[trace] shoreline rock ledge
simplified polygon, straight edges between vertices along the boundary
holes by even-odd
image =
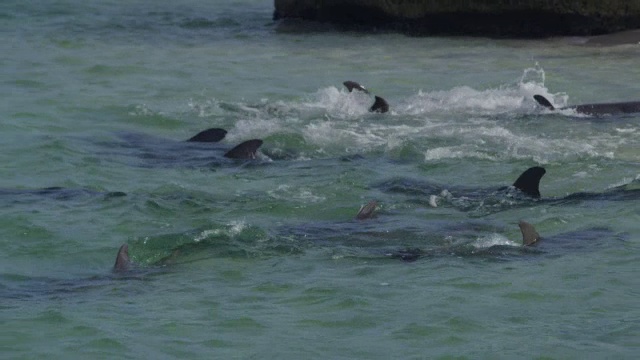
[[[274,0],[275,6],[274,19],[301,19],[338,24],[343,28],[390,30],[403,32],[412,35],[468,35],[510,37],[544,37],[560,35],[597,35],[640,28],[640,0],[461,0]]]

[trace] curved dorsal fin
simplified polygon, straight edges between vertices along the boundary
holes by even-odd
[[[128,253],[128,246],[127,244],[123,244],[118,251],[115,263],[113,269],[116,272],[124,272],[129,270],[130,266],[130,259]]]
[[[259,139],[253,139],[244,142],[238,145],[230,150],[224,154],[224,157],[235,159],[255,159],[257,150],[263,143],[263,141]]]
[[[361,207],[357,214],[355,218],[358,220],[363,220],[372,218],[374,215],[377,207],[377,203],[374,199],[365,205]]]
[[[532,197],[539,198],[541,195],[539,191],[539,183],[542,177],[546,172],[544,168],[536,166],[537,167],[532,167],[524,171],[512,185],[524,193]]]
[[[519,227],[521,231],[523,239],[523,245],[528,246],[532,245],[539,241],[540,237],[538,233],[535,229],[531,224],[521,220],[519,223]]]
[[[226,130],[219,128],[211,128],[202,131],[185,141],[190,142],[218,142],[222,140],[226,136],[227,132]]]

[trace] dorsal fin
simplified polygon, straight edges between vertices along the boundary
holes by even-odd
[[[349,90],[347,91],[351,92],[355,89],[361,91],[362,91],[368,94],[369,92],[365,87],[354,81],[346,81],[342,84]]]
[[[374,199],[365,205],[361,207],[357,214],[355,218],[358,220],[363,220],[372,218],[374,215],[377,207],[377,203]]]
[[[539,198],[541,195],[539,191],[539,183],[542,177],[546,172],[544,168],[535,166],[537,167],[532,167],[524,171],[512,185],[524,193],[532,197]]]
[[[519,227],[521,231],[523,239],[523,245],[528,246],[532,245],[539,241],[540,237],[538,233],[535,229],[531,224],[521,220],[519,223]]]
[[[128,246],[127,244],[123,244],[118,251],[115,263],[113,269],[116,272],[124,272],[129,270],[130,266],[130,261],[128,253]]]
[[[550,110],[555,110],[555,108],[548,99],[547,100],[544,96],[537,94],[533,96],[537,103],[542,106]]]
[[[253,139],[244,142],[238,145],[230,150],[224,154],[225,157],[235,159],[255,159],[257,150],[263,143],[263,141],[259,139]]]
[[[386,100],[378,96],[375,96],[375,101],[374,103],[369,110],[371,112],[375,112],[384,113],[388,112],[389,108],[389,106]]]
[[[211,128],[202,131],[185,141],[190,142],[203,142],[207,143],[212,142],[218,142],[222,140],[226,136],[227,132],[226,130],[219,128]]]

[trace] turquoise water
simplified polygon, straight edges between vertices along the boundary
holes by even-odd
[[[586,117],[567,111],[550,112],[539,108],[531,97],[541,93],[560,105],[640,99],[639,45],[589,46],[576,38],[529,41],[474,38],[415,38],[386,33],[334,32],[328,27],[272,23],[272,2],[230,1],[53,1],[42,4],[9,0],[0,5],[1,172],[0,301],[0,350],[5,358],[348,358],[635,358],[640,348],[639,284],[640,220],[637,191],[640,174],[640,115]],[[202,158],[183,148],[179,142],[210,126],[229,130],[220,147],[227,149],[252,137],[264,139],[259,160],[247,162]],[[509,185],[530,166],[545,166],[540,201],[501,196],[486,190]],[[364,93],[348,93],[341,82],[357,80],[390,102],[389,114],[368,114],[372,99]],[[125,277],[111,274],[117,248],[126,242],[139,269]],[[543,238],[538,247],[523,249],[517,223],[521,218],[535,225]],[[352,220],[360,206],[373,199],[380,204],[377,218],[360,222]],[[622,185],[628,196],[563,198],[577,192],[613,194]],[[409,263],[388,255],[412,249],[427,255]]]

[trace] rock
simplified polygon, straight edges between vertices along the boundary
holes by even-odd
[[[285,19],[294,18],[339,24],[349,27],[353,26],[396,30],[415,35],[445,34],[450,35],[480,35],[514,37],[543,37],[557,35],[597,35],[632,29],[640,28],[640,0],[484,0],[301,0],[275,0],[274,19]]]

